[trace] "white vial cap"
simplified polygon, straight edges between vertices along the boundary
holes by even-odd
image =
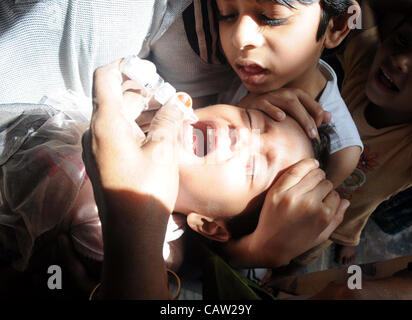
[[[136,82],[138,86],[142,89],[150,90],[154,88],[157,84],[159,80],[159,76],[156,71],[156,66],[152,62],[145,60],[141,59],[134,55],[128,57],[123,60],[120,66],[120,70],[131,79]]]
[[[159,103],[163,105],[164,104],[176,93],[176,89],[173,86],[166,82],[155,92],[155,98]]]

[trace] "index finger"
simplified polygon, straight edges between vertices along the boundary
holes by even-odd
[[[319,166],[319,162],[314,159],[304,159],[286,170],[278,179],[275,183],[270,189],[268,193],[271,194],[276,193],[280,193],[284,192],[288,190],[297,184],[308,174],[314,169]]]
[[[308,94],[306,92],[298,90],[297,95],[299,99],[305,107],[308,112],[312,117],[314,120],[318,128],[322,123],[326,123],[330,121],[330,113],[324,110],[322,106]]]
[[[98,113],[113,112],[118,113],[121,111],[123,103],[123,96],[122,85],[123,79],[120,70],[120,65],[121,59],[108,65],[97,68],[94,73],[93,82],[93,114]]]

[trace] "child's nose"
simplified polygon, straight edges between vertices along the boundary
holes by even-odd
[[[407,53],[409,54],[399,54],[392,57],[392,61],[395,67],[403,73],[407,74],[410,70],[412,62],[412,57],[411,53]]]
[[[235,47],[242,50],[252,49],[261,46],[263,41],[263,37],[260,33],[258,24],[250,15],[244,15],[239,17],[235,32],[232,39]]]

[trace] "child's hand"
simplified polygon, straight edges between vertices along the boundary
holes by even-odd
[[[322,123],[326,123],[330,121],[330,113],[326,111],[313,99],[305,92],[299,89],[293,89],[285,88],[263,94],[249,94],[239,102],[239,107],[260,109],[279,121],[281,121],[286,117],[285,112],[287,113],[300,123],[307,133],[310,138],[319,138],[317,129]]]
[[[231,254],[232,263],[238,266],[261,267],[278,267],[287,263],[292,259],[327,240],[343,219],[344,213],[349,205],[348,200],[341,200],[338,194],[333,189],[332,183],[325,179],[325,173],[319,169],[315,160],[306,159],[286,171],[272,187],[266,196],[257,227],[253,233],[235,241],[227,247],[227,253],[233,252],[242,257],[237,259]]]
[[[270,265],[275,247],[280,257],[284,257],[280,261],[287,264],[293,258],[326,241],[343,219],[344,213],[349,204],[347,200],[341,200],[338,194],[333,189],[332,183],[325,179],[325,173],[316,166],[313,160],[304,160],[284,173],[269,191],[262,209],[260,219],[250,246],[252,252],[260,253],[260,260],[266,265]]]

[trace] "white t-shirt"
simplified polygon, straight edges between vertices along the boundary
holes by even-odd
[[[328,81],[324,90],[319,100],[319,104],[327,111],[331,113],[332,118],[329,124],[333,127],[335,133],[331,135],[331,148],[330,153],[332,154],[338,151],[351,146],[358,146],[364,148],[355,124],[340,93],[337,82],[337,77],[333,69],[324,61],[320,59],[319,63],[321,71]],[[220,95],[218,99],[219,103],[223,103],[237,105],[241,99],[247,95],[249,92],[238,77],[232,84],[230,90]]]

